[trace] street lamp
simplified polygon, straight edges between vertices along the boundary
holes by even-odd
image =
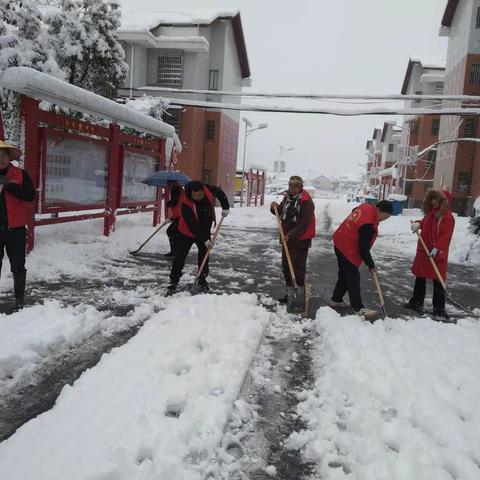
[[[243,207],[244,199],[244,180],[245,172],[246,150],[246,142],[249,135],[255,131],[267,128],[269,124],[265,123],[260,123],[257,127],[253,127],[253,123],[245,117],[242,117],[242,120],[245,124],[244,150],[243,154],[242,177],[241,187],[240,200],[240,206]]]

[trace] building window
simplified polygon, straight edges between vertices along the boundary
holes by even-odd
[[[437,151],[435,150],[429,150],[427,154],[427,162],[426,164],[428,169],[436,166]]]
[[[389,144],[388,148],[388,152],[391,153],[395,152],[394,151],[394,144]]]
[[[218,90],[218,86],[219,70],[210,70],[209,73],[209,85],[208,89],[211,90]]]
[[[416,99],[415,102],[415,104],[419,104],[423,101],[420,99]],[[422,95],[422,91],[417,91],[416,90],[415,95]]]
[[[431,131],[431,135],[436,136],[440,135],[439,134],[440,123],[440,119],[433,119],[432,122]]]
[[[444,83],[442,82],[436,82],[434,85],[434,95],[443,95],[444,89]]]
[[[475,137],[476,135],[477,126],[477,122],[475,118],[470,118],[472,119],[468,119],[465,121],[464,132],[464,138],[468,138]]]
[[[476,28],[479,29],[480,27],[480,7],[477,8],[476,24]]]
[[[215,128],[216,126],[215,121],[211,120],[207,120],[206,123],[206,139],[209,140],[214,140],[215,138]]]
[[[171,88],[181,88],[183,85],[183,74],[184,58],[182,52],[172,51],[163,51],[155,49],[148,49],[147,81],[148,85],[161,86]]]
[[[418,132],[418,122],[414,121],[413,120],[410,124],[410,134],[417,134]]]
[[[470,74],[470,85],[479,86],[480,86],[480,64],[473,64],[471,65]]]
[[[471,173],[469,172],[461,172],[459,173],[458,182],[458,186],[457,188],[458,192],[463,193],[469,193],[471,180]]]
[[[174,127],[176,132],[178,136],[180,136],[181,118],[181,110],[179,109],[170,109],[166,111],[162,121]]]

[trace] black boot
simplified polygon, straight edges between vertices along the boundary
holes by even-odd
[[[206,279],[206,277],[201,276],[198,281],[198,285],[199,289],[205,291],[209,291],[209,285]]]
[[[24,302],[26,282],[26,271],[21,272],[13,272],[14,285],[15,301],[15,306],[13,310],[18,311],[24,308]]]
[[[287,304],[287,295],[284,295],[284,296],[278,299],[278,302],[283,305],[286,304]]]
[[[409,302],[404,304],[404,308],[414,311],[418,313],[423,313],[423,305],[417,303],[410,299]]]
[[[165,295],[166,296],[172,296],[176,291],[178,283],[177,282],[173,282],[171,281],[169,285],[167,287],[167,291]]]
[[[446,311],[445,309],[434,309],[433,312],[433,316],[438,318],[442,318],[449,321],[450,317]]]

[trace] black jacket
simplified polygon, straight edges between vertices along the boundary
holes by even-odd
[[[199,202],[195,202],[197,218],[191,208],[184,203],[181,208],[181,213],[189,229],[192,233],[197,241],[204,242],[211,238],[211,230],[214,219],[212,209],[208,199],[206,196]],[[204,185],[220,203],[223,210],[228,210],[230,207],[226,194],[220,187],[209,185]]]

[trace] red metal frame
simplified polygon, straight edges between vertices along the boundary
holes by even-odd
[[[158,159],[158,168],[165,168],[165,139],[147,139],[123,133],[118,125],[112,123],[108,128],[73,119],[53,112],[44,111],[39,108],[39,101],[22,95],[21,100],[21,114],[22,126],[25,133],[24,156],[24,164],[38,192],[40,186],[41,213],[50,213],[53,217],[36,219],[35,214],[38,210],[39,201],[38,196],[28,207],[28,231],[27,250],[31,251],[34,247],[35,227],[45,225],[99,218],[104,218],[104,235],[108,236],[115,228],[116,215],[124,215],[142,212],[153,212],[153,226],[157,225],[160,221],[162,202],[162,188],[157,188],[156,200],[121,204],[121,192],[123,176],[123,149],[134,150]],[[107,163],[108,179],[106,201],[101,204],[66,207],[45,207],[46,151],[48,134],[104,145],[109,148]],[[104,212],[85,214],[61,216],[57,213],[81,211],[92,209],[104,209]],[[3,126],[0,114],[0,137],[3,138]]]
[[[246,173],[247,185],[247,194],[246,205],[251,206],[253,202],[255,206],[264,205],[265,185],[265,172],[260,173],[259,169],[255,174],[252,169]],[[255,182],[256,184],[256,189],[253,188]],[[253,192],[255,189],[255,195]]]

